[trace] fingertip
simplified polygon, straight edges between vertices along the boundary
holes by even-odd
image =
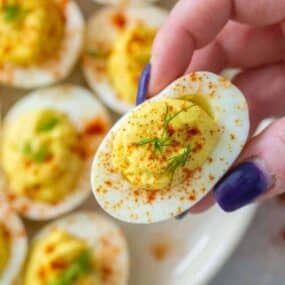
[[[151,97],[155,95],[159,92],[174,80],[185,72],[188,66],[192,56],[195,47],[192,38],[187,35],[183,30],[179,29],[174,25],[168,23],[160,30],[156,37],[153,45],[151,61],[152,71],[149,86],[149,96]]]

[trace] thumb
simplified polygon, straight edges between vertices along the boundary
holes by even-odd
[[[254,137],[249,141],[240,158],[236,167],[235,167],[221,179],[214,189],[214,193],[215,199],[222,209],[229,212],[240,208],[256,200],[263,200],[285,192],[285,164],[284,160],[285,156],[285,117],[274,122],[260,134]]]

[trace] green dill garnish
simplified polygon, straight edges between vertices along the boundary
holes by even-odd
[[[169,108],[167,104],[166,105],[166,110],[163,121],[163,129],[160,137],[158,138],[151,138],[143,139],[140,141],[136,143],[139,147],[140,146],[148,144],[152,144],[153,146],[153,151],[154,155],[155,155],[157,151],[162,152],[162,148],[171,145],[170,140],[169,127],[169,123],[181,113],[186,111],[195,105],[192,105],[186,108],[179,111],[172,115],[169,112]]]
[[[21,9],[18,5],[14,4],[8,4],[3,6],[4,18],[7,21],[12,21],[18,18],[21,13]]]
[[[33,160],[39,163],[41,163],[45,161],[49,156],[49,152],[47,147],[45,146],[43,146],[35,152],[33,158]]]
[[[31,144],[27,142],[28,143],[25,143],[22,149],[22,153],[26,156],[31,156],[33,154],[31,146]]]
[[[77,281],[79,278],[92,271],[91,260],[91,253],[89,250],[85,250],[80,254],[78,258],[57,278],[48,282],[48,285],[69,285],[73,284],[73,282]]]
[[[87,49],[85,52],[88,56],[96,58],[103,58],[107,56],[107,52],[101,49]]]
[[[191,151],[191,146],[188,144],[186,148],[185,148],[181,154],[175,156],[170,159],[168,164],[167,167],[167,171],[171,172],[175,172],[176,169],[180,166],[185,166],[186,163],[192,150]]]
[[[48,117],[44,120],[38,125],[36,130],[38,133],[43,132],[49,131],[53,129],[54,127],[58,125],[59,121],[59,119],[55,117],[51,116],[49,117]]]
[[[37,150],[36,151],[32,149],[31,143],[27,142],[28,143],[25,143],[22,149],[22,152],[25,157],[35,162],[40,163],[44,162],[49,156],[50,154],[48,149],[47,146],[42,146]]]
[[[170,145],[168,136],[164,138],[160,138],[148,139],[141,140],[136,144],[142,146],[140,145],[152,144],[153,146],[153,151],[154,155],[155,155],[157,151],[161,152],[163,147],[169,146]]]

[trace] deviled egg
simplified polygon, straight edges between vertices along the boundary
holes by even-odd
[[[52,285],[64,284],[89,285],[126,285],[128,280],[129,268],[128,251],[126,242],[122,233],[118,227],[106,218],[97,214],[89,212],[78,212],[54,222],[49,225],[40,232],[33,241],[31,250],[26,263],[23,279],[23,285],[43,285],[47,284]]]
[[[8,202],[0,195],[0,284],[7,285],[12,285],[17,281],[25,259],[27,250],[27,237],[24,226],[19,218],[12,210],[8,205]]]
[[[81,52],[83,40],[84,26],[83,16],[77,4],[72,0],[0,0],[0,83],[21,88],[33,88],[53,83],[62,79],[68,75],[75,64]]]
[[[20,100],[13,106],[4,119],[3,126],[1,162],[6,179],[5,193],[10,201],[12,206],[22,215],[32,219],[41,220],[55,217],[74,208],[83,202],[90,192],[89,175],[92,157],[96,151],[97,147],[110,127],[110,120],[107,112],[88,90],[73,85],[64,85],[36,91]]]
[[[249,128],[249,119],[247,103],[243,95],[229,80],[209,72],[196,72],[182,77],[171,84],[155,97],[145,102],[121,118],[114,126],[105,138],[98,150],[93,163],[91,179],[95,196],[100,205],[111,215],[123,221],[135,223],[150,223],[165,220],[178,215],[189,209],[211,190],[215,184],[229,168],[241,151],[247,139]]]
[[[167,17],[167,12],[159,8],[148,6],[144,6],[139,8],[134,7],[124,8],[106,8],[93,15],[88,22],[87,29],[83,60],[83,70],[90,87],[95,91],[105,104],[117,112],[123,114],[135,106],[138,79],[144,67],[150,59],[152,43],[156,33]]]

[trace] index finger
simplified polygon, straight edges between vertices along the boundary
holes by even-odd
[[[155,94],[173,80],[184,73],[191,60],[194,50],[201,48],[212,41],[227,23],[229,19],[234,19],[241,22],[256,25],[267,25],[280,22],[285,16],[285,0],[270,1],[266,0],[257,0],[253,1],[241,0],[180,0],[173,9],[168,19],[156,37],[153,47],[153,53],[151,62],[152,66],[152,71],[150,83],[150,94]]]

